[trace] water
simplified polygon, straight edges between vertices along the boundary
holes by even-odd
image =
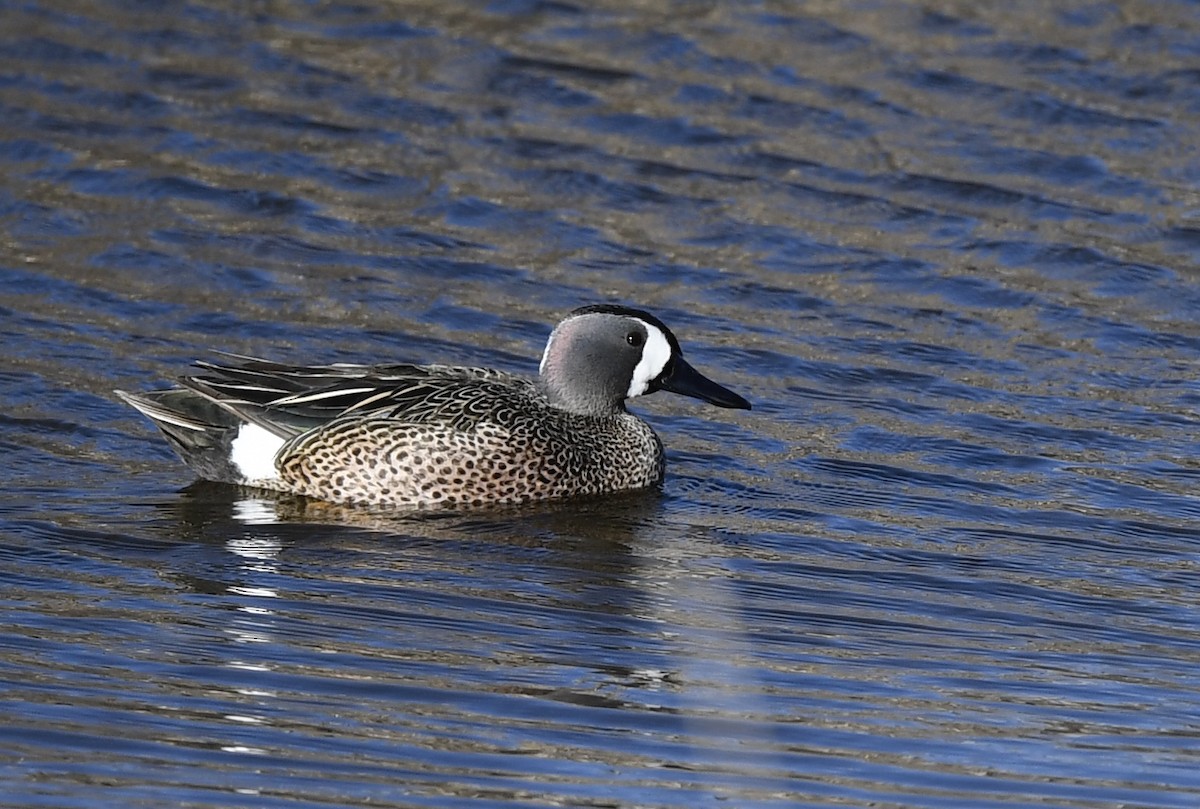
[[[0,679],[0,802],[15,806],[1192,807],[1200,804],[1200,465],[1198,159],[1200,21],[1190,3],[673,3],[164,4],[102,1],[0,5]],[[745,414],[661,394],[635,403],[669,447],[663,493],[516,511],[412,519],[196,485],[145,421],[110,394],[160,384],[215,348],[295,362],[441,360],[532,372],[551,323],[573,306],[612,300],[652,309],[677,331],[694,366],[755,402]]]

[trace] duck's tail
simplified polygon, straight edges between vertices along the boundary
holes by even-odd
[[[149,418],[160,430],[176,454],[199,476],[208,480],[240,484],[244,479],[240,471],[232,462],[233,441],[237,438],[243,422],[233,413],[192,390],[178,388],[134,394],[122,391],[114,391],[122,400]]]

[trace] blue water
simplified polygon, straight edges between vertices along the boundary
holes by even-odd
[[[1200,805],[1200,386],[1200,229],[1195,190],[1200,178],[1200,19],[1190,3],[941,4],[622,3],[167,4],[99,2],[0,4],[0,804],[33,807],[534,807],[1192,807]],[[754,402],[753,412],[724,411],[663,393],[634,403],[668,446],[668,479],[661,493],[509,511],[413,518],[197,484],[146,422],[110,393],[159,386],[216,348],[293,363],[441,361],[533,373],[551,325],[573,307],[601,300],[650,308],[676,331],[693,365]]]

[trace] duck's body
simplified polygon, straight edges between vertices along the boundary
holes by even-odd
[[[684,362],[677,342],[664,325],[646,313],[621,307],[601,306],[575,310],[550,336],[537,381],[490,369],[417,365],[292,367],[243,357],[231,364],[198,363],[205,373],[181,379],[182,388],[120,396],[154,421],[183,460],[205,479],[289,492],[332,501],[416,507],[503,504],[642,489],[661,483],[664,471],[663,446],[648,424],[624,410],[624,399],[662,388],[692,395],[725,407],[750,407],[746,401],[701,376]]]

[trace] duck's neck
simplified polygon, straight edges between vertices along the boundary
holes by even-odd
[[[609,398],[598,395],[584,386],[574,385],[569,387],[555,384],[544,376],[539,379],[539,388],[553,407],[578,415],[597,417],[611,416],[625,412],[624,400],[613,401]]]

